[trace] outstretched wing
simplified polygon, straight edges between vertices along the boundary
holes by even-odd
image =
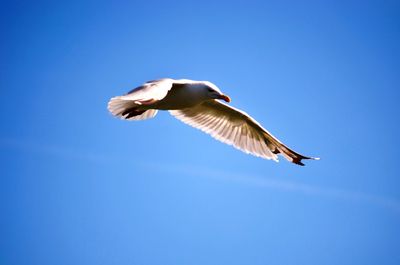
[[[172,88],[175,80],[167,78],[164,79],[155,80],[147,82],[124,95],[111,98],[108,104],[108,110],[114,115],[121,118],[131,120],[141,120],[150,118],[155,116],[158,110],[153,110],[141,111],[136,109],[143,105],[147,105],[152,104],[164,98]]]
[[[227,144],[232,145],[236,148],[250,154],[267,159],[271,159],[278,161],[277,154],[280,154],[293,163],[300,165],[305,165],[300,161],[303,159],[315,159],[317,158],[307,157],[297,153],[287,147],[265,129],[255,120],[246,113],[221,102],[214,100],[210,100],[191,108],[180,110],[171,110],[170,113],[178,119],[209,134],[216,139]]]

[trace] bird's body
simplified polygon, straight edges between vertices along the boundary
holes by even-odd
[[[166,78],[147,82],[141,86],[132,90],[125,95],[112,98],[108,104],[109,111],[114,115],[126,120],[142,120],[154,117],[158,110],[169,110],[171,114],[182,121],[207,133],[218,140],[231,145],[247,153],[267,159],[272,159],[277,161],[277,154],[281,154],[288,160],[296,164],[305,165],[300,161],[303,159],[315,159],[317,158],[307,157],[299,154],[290,149],[273,136],[256,121],[244,112],[219,101],[218,98],[230,103],[230,98],[222,93],[215,85],[207,81],[196,81],[184,79],[176,80]]]
[[[180,85],[174,85],[174,88],[169,91],[166,97],[156,103],[152,106],[156,109],[163,110],[173,110],[189,108],[197,105],[201,103],[204,99],[201,94],[198,95],[199,90],[196,85],[192,84],[191,85],[185,84]]]

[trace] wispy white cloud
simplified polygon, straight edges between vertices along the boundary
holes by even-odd
[[[170,170],[176,173],[180,173],[188,175],[192,175],[198,177],[205,177],[231,182],[235,182],[247,185],[284,192],[290,192],[302,194],[309,196],[324,197],[344,201],[350,201],[374,205],[388,209],[400,214],[400,200],[358,191],[347,190],[338,188],[324,187],[292,181],[279,180],[266,177],[249,174],[243,174],[221,171],[216,169],[212,170],[206,170],[202,168],[194,166],[190,167],[186,165],[179,166],[177,165],[164,165],[160,167],[165,170]]]
[[[202,167],[193,165],[165,164],[164,165],[157,163],[158,165],[142,163],[138,165],[136,160],[136,165],[147,169],[156,170],[163,172],[167,171],[196,177],[207,177],[212,179],[239,183],[245,185],[274,190],[282,192],[289,192],[302,194],[310,196],[322,197],[345,201],[350,201],[374,205],[388,209],[400,214],[400,200],[358,191],[312,185],[299,182],[273,179],[267,177],[248,174],[243,174],[221,171],[217,169],[206,169]],[[48,155],[62,157],[62,158],[106,164],[110,164],[116,161],[128,164],[133,162],[124,157],[111,156],[83,150],[77,148],[58,145],[37,143],[30,141],[25,141],[13,139],[0,139],[0,148],[11,148],[20,150],[26,152],[40,153]]]
[[[5,138],[0,138],[0,148],[10,148],[22,151],[22,152],[36,154],[34,153],[38,153],[61,158],[75,160],[79,160],[83,161],[104,163],[109,162],[112,158],[112,157],[94,152],[87,151],[76,147],[71,147],[54,144],[42,143],[37,142],[28,140],[21,139]]]

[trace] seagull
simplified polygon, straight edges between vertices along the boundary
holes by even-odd
[[[292,150],[281,142],[269,132],[258,122],[245,112],[235,108],[218,100],[222,100],[228,103],[231,101],[230,97],[222,93],[218,87],[209,81],[197,81],[185,79],[176,80],[168,78],[149,81],[121,96],[117,96],[110,99],[108,103],[108,110],[115,116],[125,120],[143,120],[152,118],[157,114],[158,110],[168,110],[174,117],[191,126],[201,130],[218,140],[234,147],[248,154],[278,162],[278,155],[281,155],[289,161],[295,164],[303,166],[302,160],[309,159],[318,160],[319,158],[304,156]]]

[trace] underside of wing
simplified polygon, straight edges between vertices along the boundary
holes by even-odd
[[[195,107],[181,110],[174,110],[169,112],[178,119],[209,134],[216,139],[227,144],[232,145],[236,148],[250,154],[267,159],[271,159],[278,161],[277,155],[282,154],[288,160],[299,165],[305,165],[300,161],[303,159],[313,159],[310,157],[303,156],[290,149],[279,141],[266,130],[256,121],[243,111],[234,108],[228,105],[215,100],[209,100]]]
[[[178,119],[209,134],[216,139],[227,144],[232,145],[243,152],[267,159],[272,159],[277,161],[277,155],[271,151],[271,147],[267,146],[271,143],[266,141],[261,133],[254,129],[242,118],[243,114],[240,112],[233,112],[222,109],[218,106],[219,102],[212,100],[203,103],[195,107],[181,110],[174,110],[169,112]]]

